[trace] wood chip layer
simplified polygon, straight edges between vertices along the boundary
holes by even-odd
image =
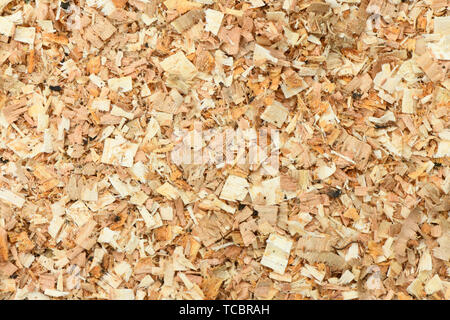
[[[448,0],[93,0],[41,1],[0,0],[0,299],[402,299],[450,299],[450,124],[450,21]],[[202,157],[187,163],[174,155],[183,148]],[[233,158],[221,157],[224,148]],[[240,137],[227,132],[244,132]]]

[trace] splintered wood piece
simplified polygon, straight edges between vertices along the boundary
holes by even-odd
[[[288,261],[292,245],[292,241],[285,238],[274,233],[270,235],[267,241],[266,246],[263,257],[261,261],[261,264],[272,269],[276,272],[280,274],[284,274]]]
[[[272,56],[271,52],[267,49],[257,44],[255,46],[253,58],[254,63],[260,64],[267,60],[273,63],[277,63],[278,62],[278,58]]]
[[[62,227],[65,222],[66,221],[62,218],[56,215],[55,215],[50,222],[49,226],[47,231],[53,239],[56,239],[57,236]]]
[[[15,26],[14,22],[4,17],[0,17],[0,34],[1,34],[7,37],[10,37],[14,35]]]
[[[96,244],[97,240],[93,235],[95,229],[97,225],[98,224],[92,219],[87,222],[81,227],[77,236],[75,240],[75,243],[81,247],[87,250],[89,250]]]
[[[203,16],[203,12],[200,10],[192,10],[190,11],[171,22],[171,24],[177,32],[182,33],[190,28],[200,20]]]
[[[138,149],[139,145],[134,143],[130,142],[119,136],[114,139],[109,138],[105,139],[103,153],[101,158],[101,162],[108,164],[119,165],[127,167],[133,167],[134,157]]]
[[[94,32],[104,41],[110,38],[117,30],[111,23],[108,19],[101,16],[96,17],[96,23],[93,27]]]
[[[352,160],[353,160],[357,169],[362,170],[365,168],[369,160],[370,156],[372,152],[372,147],[368,143],[361,141],[353,136],[346,134],[344,134],[345,139],[340,149],[340,153],[347,156]]]
[[[55,33],[46,33],[42,35],[42,37],[44,41],[56,43],[62,45],[66,45],[69,43],[69,39],[66,36],[54,34]]]
[[[331,166],[323,165],[322,165],[316,169],[315,173],[318,178],[318,179],[323,180],[333,175],[336,171],[336,167],[333,163]]]
[[[24,198],[9,190],[5,189],[0,189],[0,200],[5,201],[3,202],[9,203],[20,208],[24,205],[25,201],[25,199]]]
[[[245,246],[248,246],[256,240],[256,236],[255,236],[254,232],[257,231],[257,227],[258,227],[254,220],[249,220],[251,221],[244,222],[239,225],[240,234],[241,234],[243,242]]]
[[[276,127],[281,128],[284,123],[286,120],[289,113],[288,109],[284,107],[280,102],[274,101],[272,104],[267,107],[261,116],[261,120],[262,119],[266,121],[275,125]]]
[[[22,27],[18,26],[15,30],[14,39],[16,41],[22,42],[30,45],[34,45],[36,30],[34,27]]]
[[[165,197],[170,199],[173,200],[177,199],[179,197],[179,193],[177,189],[170,184],[171,183],[166,182],[158,188],[155,190],[159,193]]]
[[[6,6],[11,2],[13,1],[11,0],[0,0],[0,14]]]
[[[112,78],[108,80],[108,85],[110,89],[114,91],[127,92],[132,90],[133,89],[132,80],[130,76],[126,76],[128,77],[116,78]]]
[[[305,190],[307,190],[310,185],[310,174],[309,170],[299,170],[298,175],[298,184],[300,189],[304,191]]]
[[[185,0],[167,0],[163,2],[167,9],[172,10],[176,10],[181,14],[187,11],[200,8],[202,7],[202,4],[197,2]]]
[[[9,252],[7,235],[6,231],[1,227],[0,228],[0,263],[3,262],[7,262],[8,260],[8,252]]]
[[[422,69],[429,78],[434,82],[442,81],[444,80],[446,68],[444,66],[444,70],[438,63],[436,63],[429,53],[426,53],[422,55],[417,59],[417,63]]]
[[[173,208],[170,206],[164,206],[160,208],[160,214],[162,219],[165,220],[172,221],[174,216],[173,213]]]
[[[206,20],[205,31],[208,31],[217,36],[218,33],[221,26],[224,15],[222,12],[210,9],[206,9],[208,10],[205,10],[205,16]]]
[[[38,178],[41,183],[40,185],[40,189],[45,192],[50,190],[56,187],[59,183],[59,181],[56,174],[51,169],[51,168],[41,164],[39,164],[34,167],[33,174]]]
[[[230,232],[232,225],[232,221],[229,215],[218,212],[213,214],[209,217],[205,216],[200,220],[198,224],[195,228],[195,234],[199,237],[203,244],[203,245],[207,247],[221,239]]]
[[[442,16],[434,17],[433,21],[434,33],[445,35],[449,35],[450,33],[450,16],[446,15],[447,16]]]
[[[164,71],[170,74],[178,76],[182,79],[186,80],[191,79],[195,77],[197,73],[197,69],[186,57],[181,51],[174,54],[163,60],[160,64]]]
[[[242,201],[248,193],[248,189],[249,185],[246,179],[238,176],[233,175],[229,175],[222,189],[220,196],[221,199],[232,201]]]

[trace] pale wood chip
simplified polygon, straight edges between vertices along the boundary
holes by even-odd
[[[292,245],[291,241],[283,237],[276,234],[271,234],[267,240],[267,244],[261,263],[262,265],[270,268],[280,274],[284,274],[288,261],[290,252]]]

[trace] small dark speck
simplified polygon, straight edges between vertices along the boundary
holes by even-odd
[[[0,163],[5,164],[9,162],[10,161],[1,157],[0,158]]]
[[[245,207],[245,205],[243,204],[239,204],[238,206],[238,210],[243,210]]]
[[[359,100],[361,98],[362,94],[358,92],[353,92],[352,94],[352,98],[355,100]]]
[[[121,220],[120,216],[116,215],[114,218],[114,222],[117,222]]]
[[[339,197],[342,193],[343,192],[339,189],[332,189],[327,192],[327,194],[328,196],[334,199]]]
[[[61,9],[62,7],[65,11],[66,10],[70,7],[70,3],[68,2],[62,2],[60,3]]]
[[[50,84],[50,88],[53,92],[54,91],[60,92],[62,89],[59,85],[55,86],[51,86]]]
[[[442,163],[435,162],[434,165],[436,167],[442,167]]]
[[[391,121],[388,121],[390,122],[379,124],[375,124],[375,128],[378,129],[383,129],[391,127],[395,125],[395,122]]]

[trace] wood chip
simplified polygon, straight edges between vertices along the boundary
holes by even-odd
[[[262,265],[270,268],[280,274],[284,274],[288,262],[290,251],[293,243],[289,240],[276,234],[271,234],[267,240],[267,244],[261,263]]]
[[[221,199],[232,201],[237,201],[235,200],[242,201],[248,193],[248,189],[249,183],[243,178],[238,176],[230,175],[227,179],[222,189],[220,196]]]
[[[8,261],[8,254],[9,250],[8,243],[7,235],[6,231],[2,228],[0,226],[0,263],[3,263]]]

